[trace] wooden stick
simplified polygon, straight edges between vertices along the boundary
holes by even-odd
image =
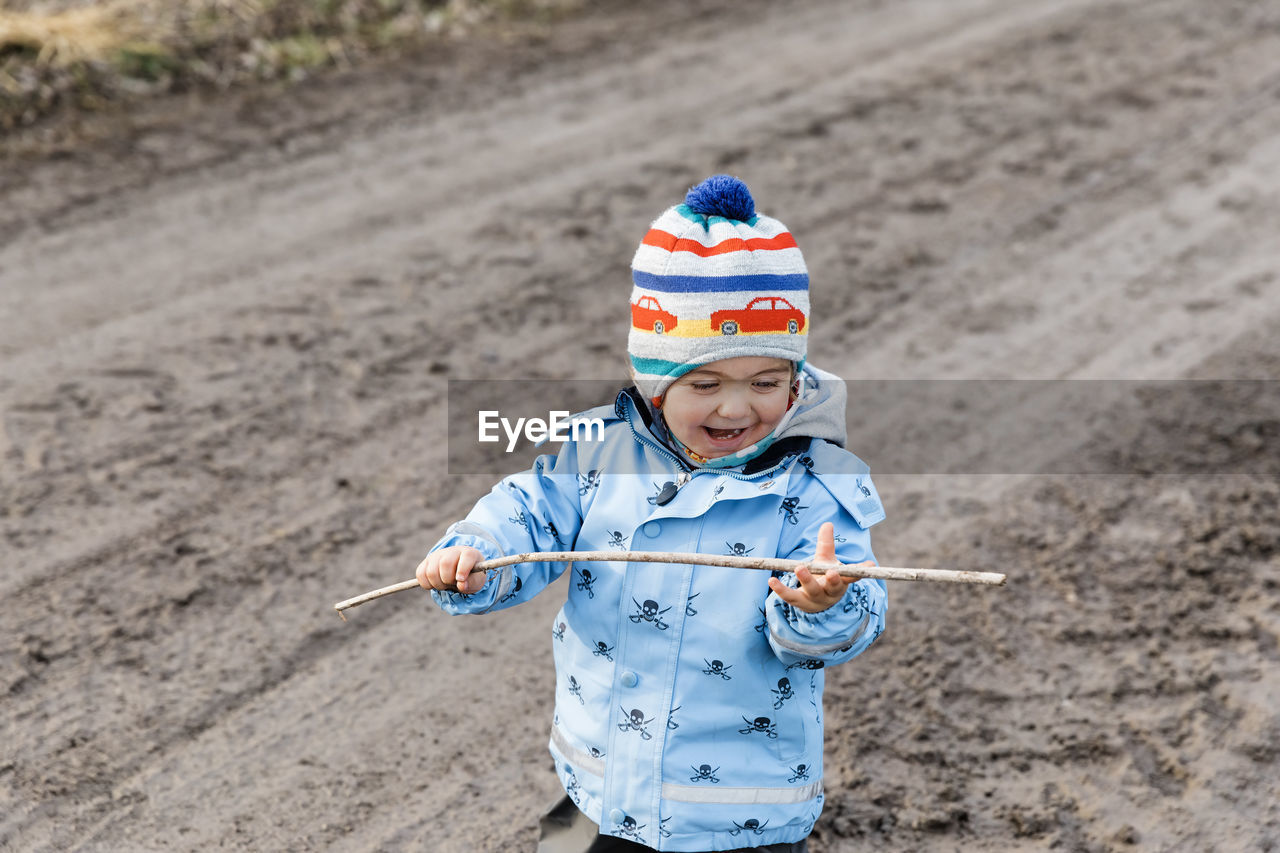
[[[562,551],[558,552],[530,552],[481,561],[473,570],[494,571],[509,565],[531,562],[580,562],[603,561],[691,564],[770,571],[793,572],[804,566],[816,575],[833,570],[850,579],[864,578],[1000,585],[1006,584],[1006,576],[1000,573],[875,566],[854,569],[846,566],[816,565],[811,562],[776,558],[727,556],[690,553],[631,551]],[[340,616],[345,610],[375,599],[398,592],[420,587],[418,580],[414,579],[379,589],[334,604]]]

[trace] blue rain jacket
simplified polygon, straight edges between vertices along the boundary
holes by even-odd
[[[769,572],[688,565],[587,562],[520,564],[490,574],[486,586],[472,595],[433,591],[436,602],[448,613],[483,613],[525,602],[569,568],[568,598],[551,626],[557,677],[555,713],[549,746],[564,789],[600,830],[662,851],[725,850],[807,838],[822,808],[823,671],[864,651],[885,628],[885,583],[868,578],[849,585],[844,600],[815,615],[788,606],[767,588]],[[634,397],[623,392],[614,404],[581,415],[606,419],[604,440],[568,442],[557,456],[539,456],[531,470],[503,480],[431,550],[460,544],[476,548],[490,558],[533,550],[661,550],[810,559],[821,523],[834,522],[837,556],[844,564],[873,559],[868,528],[885,516],[865,463],[822,439],[801,439],[800,450],[751,476],[736,470],[690,470],[650,431]],[[665,504],[659,494],[669,482],[679,487]]]

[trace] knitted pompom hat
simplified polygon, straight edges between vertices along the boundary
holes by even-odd
[[[650,399],[658,402],[675,379],[705,363],[741,356],[781,357],[802,367],[806,354],[809,308],[807,271],[801,252],[783,223],[755,211],[752,197],[744,182],[727,175],[714,175],[688,191],[684,202],[667,209],[652,225],[634,256],[628,351],[639,391]]]

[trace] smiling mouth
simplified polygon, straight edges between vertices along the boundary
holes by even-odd
[[[723,429],[713,428],[704,426],[704,429],[712,440],[717,441],[729,441],[737,438],[745,432],[747,428]]]

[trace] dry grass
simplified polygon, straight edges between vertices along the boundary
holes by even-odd
[[[198,85],[226,87],[264,80],[301,78],[316,68],[350,63],[362,57],[420,44],[428,39],[456,35],[490,19],[552,17],[582,4],[580,0],[110,0],[81,6],[0,11],[0,130],[33,124],[58,108],[98,109],[133,98]]]
[[[143,40],[148,36],[145,12],[141,0],[117,0],[111,3],[74,9],[52,14],[33,12],[0,13],[0,54],[28,54],[39,65],[68,65],[78,62],[106,60],[128,43]],[[155,32],[151,38],[164,38],[169,33]]]

